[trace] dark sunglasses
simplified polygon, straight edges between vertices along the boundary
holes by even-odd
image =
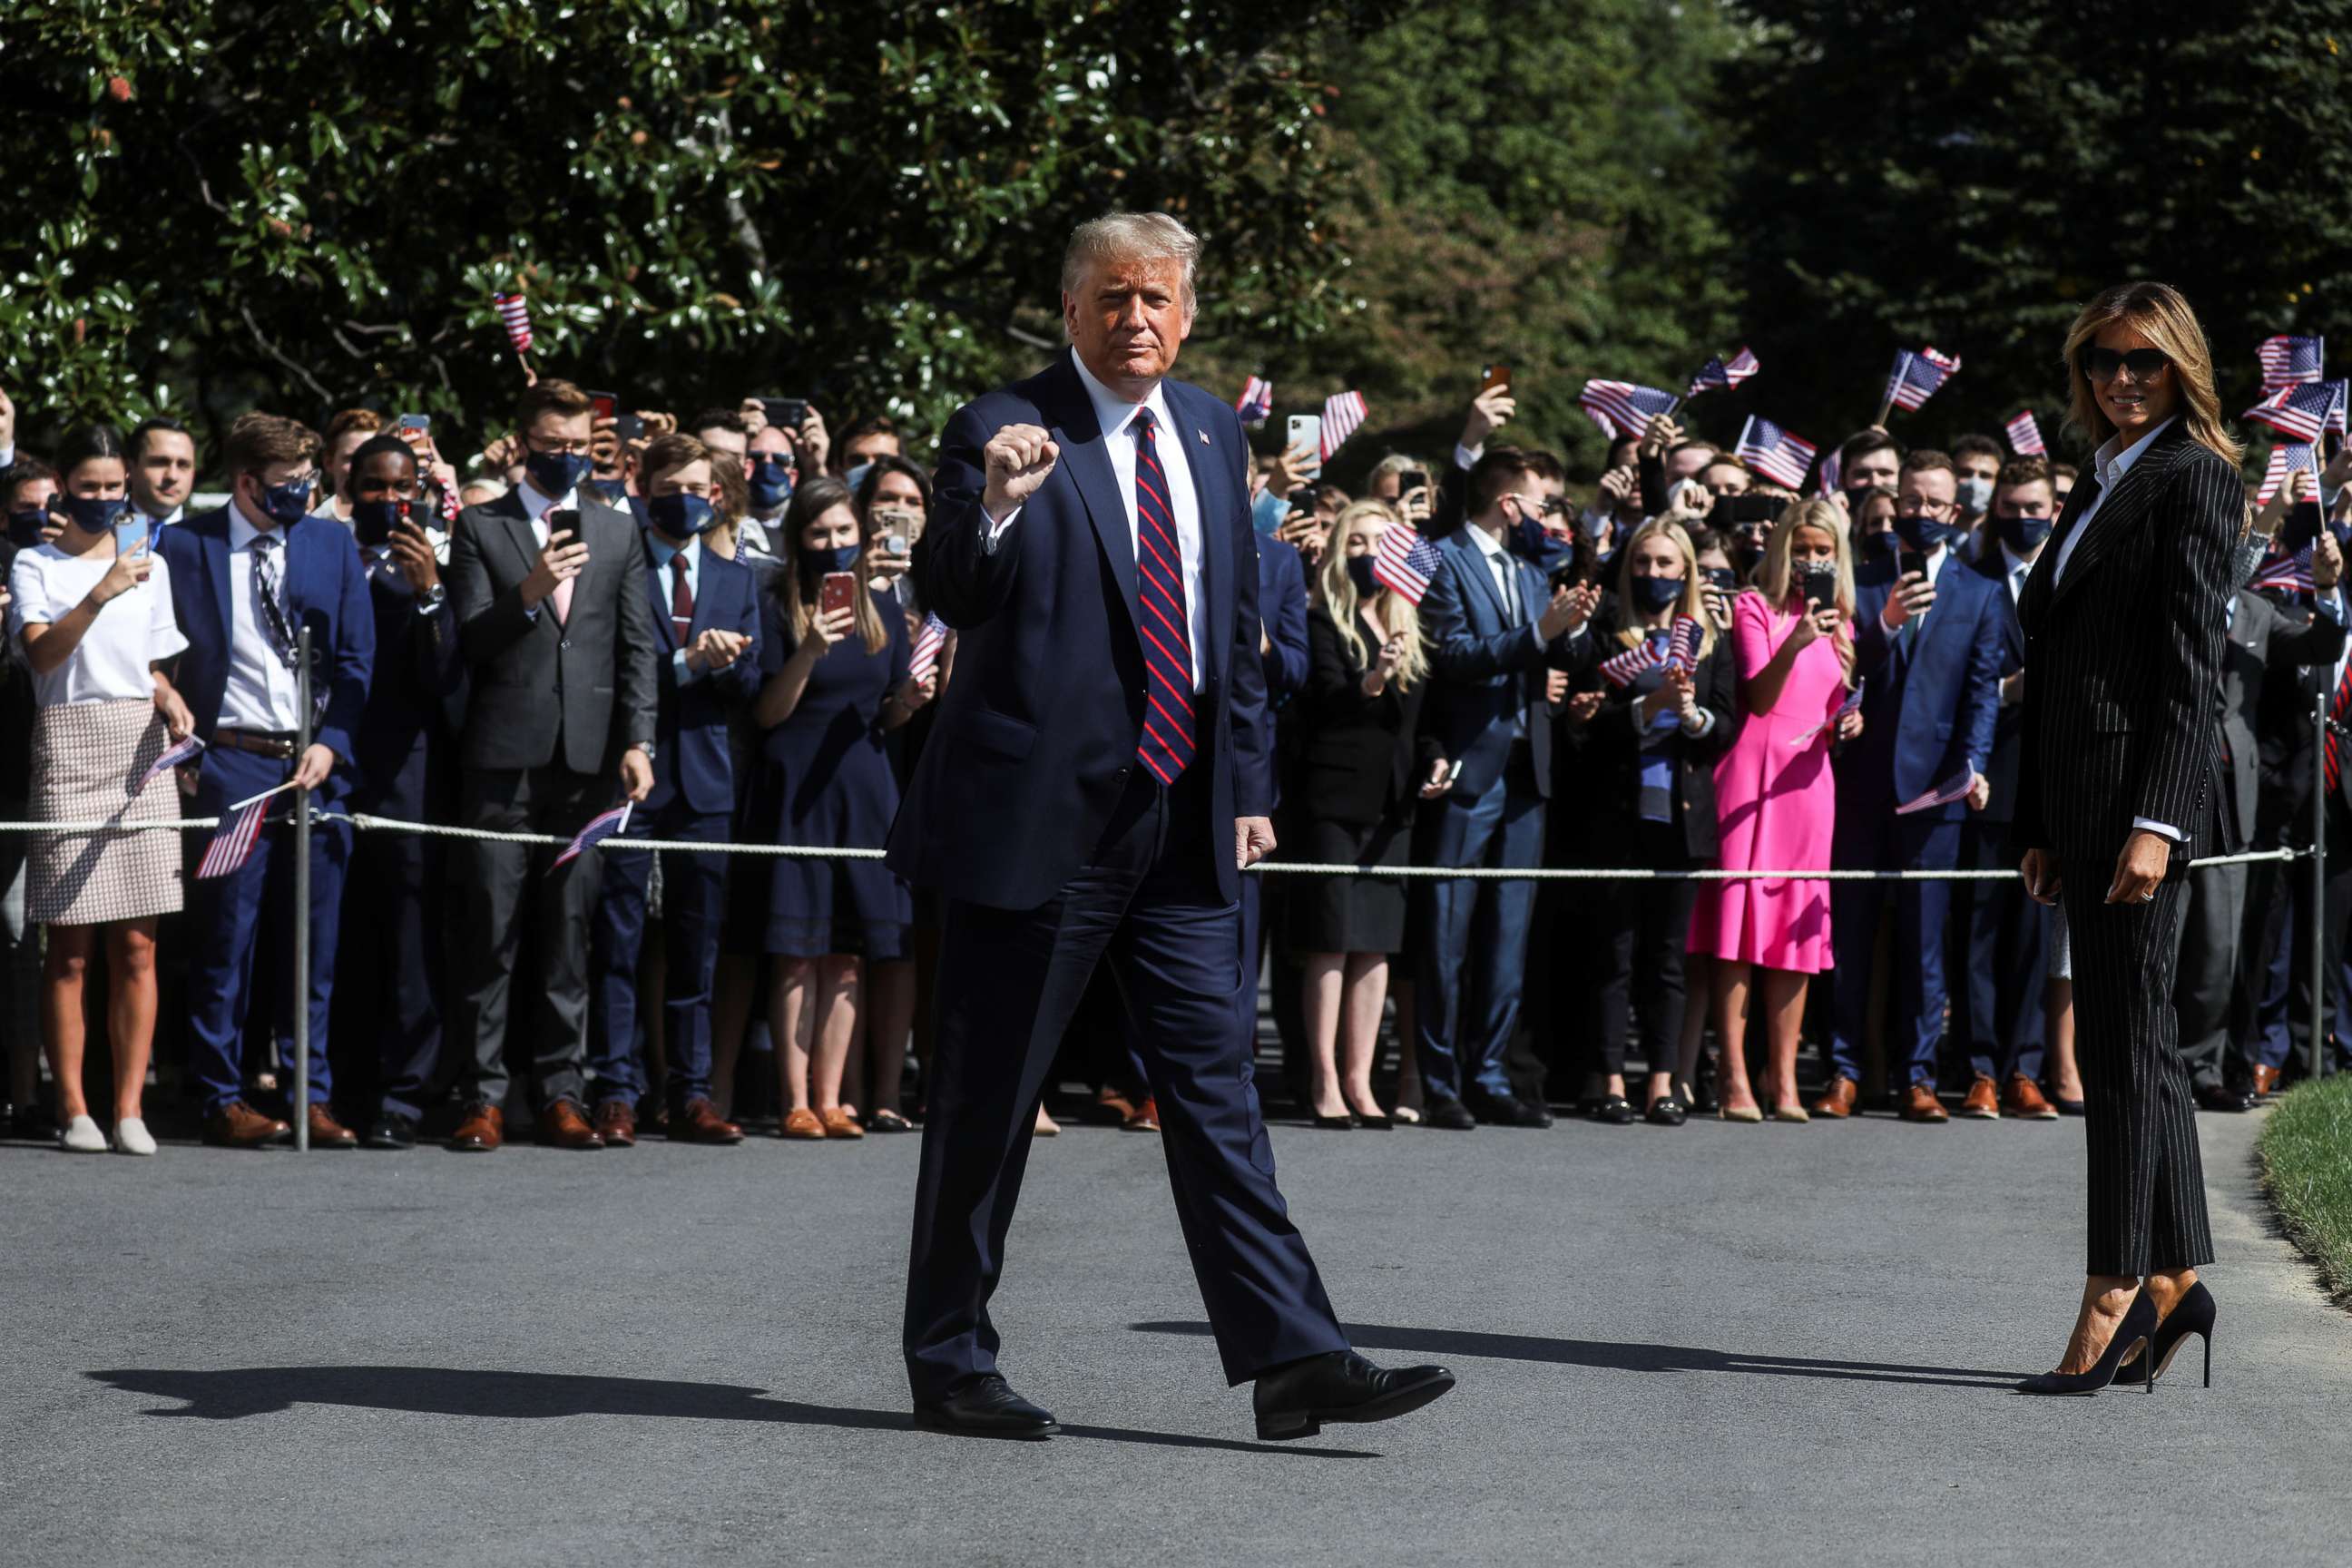
[[[2148,381],[2163,372],[2171,363],[2166,353],[2155,348],[2142,348],[2126,352],[2093,346],[2084,350],[2080,357],[2083,369],[2090,380],[2103,384],[2114,381],[2120,370],[2127,365],[2137,381]]]

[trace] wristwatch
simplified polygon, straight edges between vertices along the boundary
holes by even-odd
[[[416,595],[416,606],[419,614],[430,614],[439,609],[446,600],[446,590],[444,584],[436,583]]]
[[[635,748],[642,752],[649,762],[655,757],[656,751],[656,742],[649,739],[635,743]]]

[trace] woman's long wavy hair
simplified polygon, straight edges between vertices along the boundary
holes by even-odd
[[[1799,591],[1791,563],[1792,535],[1800,529],[1811,527],[1829,536],[1834,547],[1837,584],[1834,603],[1845,617],[1850,630],[1837,638],[1837,648],[1849,689],[1853,685],[1854,650],[1850,628],[1855,604],[1853,551],[1844,513],[1835,503],[1822,497],[1792,503],[1777,517],[1753,578],[1756,588],[1775,613],[1791,613],[1791,599]]]
[[[820,604],[823,572],[810,563],[801,546],[805,529],[838,506],[855,509],[849,486],[827,475],[796,488],[788,505],[777,546],[784,565],[775,575],[775,592],[784,622],[796,639],[806,637]],[[867,654],[878,653],[889,641],[879,608],[866,579],[864,542],[861,538],[854,571],[861,589],[853,597],[856,633]]]
[[[1347,566],[1346,545],[1352,536],[1370,524],[1395,525],[1402,523],[1402,512],[1389,501],[1364,500],[1351,503],[1335,519],[1326,556],[1314,582],[1317,597],[1335,623],[1341,643],[1353,661],[1369,668],[1377,659],[1380,649],[1369,646],[1362,634],[1358,595]],[[1377,619],[1390,636],[1402,640],[1405,652],[1397,670],[1396,689],[1408,691],[1426,676],[1429,667],[1416,606],[1399,594],[1384,590],[1379,597]]]
[[[2192,438],[2236,466],[2242,461],[2242,448],[2223,425],[2207,337],[2184,296],[2168,284],[2143,280],[2116,286],[2101,292],[2084,308],[2067,332],[2064,353],[2071,391],[2066,426],[2095,449],[2116,433],[2115,426],[2098,404],[2083,360],[2103,329],[2120,322],[2134,329],[2168,357],[2176,383],[2178,415]]]

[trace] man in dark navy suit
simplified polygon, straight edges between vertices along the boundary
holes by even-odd
[[[174,614],[187,642],[174,679],[205,744],[193,814],[226,816],[232,805],[292,781],[326,810],[338,810],[351,789],[354,741],[375,658],[374,619],[353,537],[336,521],[309,516],[317,484],[318,437],[293,420],[256,412],[233,424],[222,455],[233,486],[229,505],[166,530],[156,543],[171,569]],[[203,1096],[206,1141],[243,1148],[275,1141],[278,1125],[245,1105],[242,1039],[265,901],[281,913],[266,923],[277,941],[291,927],[291,830],[270,826],[238,870],[190,883],[188,998],[194,1074]],[[311,828],[310,996],[267,1001],[278,1029],[289,1031],[294,1005],[308,1005],[311,1061],[309,1135],[312,1148],[353,1148],[358,1139],[330,1114],[329,1028],[341,901],[352,837],[348,823],[329,821]],[[311,742],[297,754],[302,715],[296,666],[299,629],[311,631]]]
[[[635,1102],[646,1089],[638,1047],[637,965],[644,938],[652,855],[618,848],[631,837],[723,844],[729,837],[735,793],[727,736],[730,713],[747,709],[760,687],[755,580],[751,568],[704,548],[703,536],[715,523],[716,455],[694,437],[674,433],[652,442],[639,460],[646,510],[645,586],[656,630],[659,698],[651,790],[631,816],[625,834],[608,842],[592,952],[600,1006],[589,1066],[600,1100],[596,1121],[609,1148],[634,1143]],[[670,1139],[706,1144],[738,1144],[741,1129],[719,1115],[712,1103],[712,990],[724,900],[725,857],[713,853],[668,853],[663,859],[664,994],[662,1012]]]
[[[450,821],[456,807],[455,736],[463,723],[464,669],[439,574],[441,541],[411,447],[397,437],[378,435],[353,450],[343,481],[373,613],[377,663],[354,741],[352,811],[409,822]],[[441,1060],[446,840],[403,831],[361,835],[353,846],[347,888],[347,921],[363,937],[344,956],[337,994],[338,1033],[352,1046],[364,1039],[375,1063],[377,1110],[364,1141],[371,1149],[411,1148]]]
[[[1839,761],[1832,859],[1839,868],[1952,869],[1958,866],[1962,819],[1988,804],[1990,791],[1982,772],[1990,760],[1997,716],[2003,617],[2000,586],[1964,566],[1954,549],[1967,535],[1958,522],[1957,473],[1948,456],[1923,449],[1906,458],[1898,473],[1895,550],[1881,549],[1856,567],[1857,673],[1864,678],[1863,736]],[[1949,1120],[1937,1095],[1937,1048],[1943,1034],[1946,999],[1943,944],[1950,883],[1847,881],[1834,884],[1832,924],[1838,948],[1832,1047],[1833,1076],[1814,1113],[1838,1118],[1852,1114],[1865,1033],[1874,933],[1885,904],[1895,908],[1893,980],[1897,1024],[1886,1043],[1888,1086],[1905,1120],[1925,1123]],[[1895,810],[1974,768],[1978,776],[1966,799],[1898,816]]]
[[[1256,721],[1265,699],[1257,577],[1242,430],[1232,408],[1197,388],[1164,379],[1192,321],[1198,240],[1171,216],[1113,215],[1076,229],[1065,259],[1061,303],[1073,353],[1039,374],[960,409],[942,435],[935,512],[915,567],[923,598],[960,636],[956,671],[890,837],[891,867],[945,896],[929,1092],[903,1330],[919,1421],[944,1430],[1038,1438],[1059,1430],[1050,1415],[1013,1392],[996,1368],[997,1333],[988,1313],[1052,1056],[1097,964],[1108,963],[1160,1111],[1178,1211],[1227,1378],[1252,1381],[1260,1436],[1304,1437],[1326,1421],[1378,1420],[1420,1406],[1452,1386],[1443,1368],[1381,1371],[1350,1351],[1279,1192],[1240,1024],[1239,876],[1273,847],[1270,769]]]

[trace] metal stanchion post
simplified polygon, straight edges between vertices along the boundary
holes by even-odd
[[[2325,900],[2326,878],[2324,844],[2327,787],[2326,760],[2328,752],[2330,692],[2326,685],[2315,695],[2315,733],[2309,898],[2311,988],[2311,1015],[2309,1022],[2308,1072],[2315,1081],[2322,1070],[2328,988],[2327,984]]]
[[[310,1102],[310,795],[309,790],[296,790],[293,842],[293,1019],[295,1069],[295,1091],[291,1117],[297,1151],[309,1151],[309,1112]],[[311,744],[313,716],[311,694],[310,627],[305,623],[298,632],[296,677],[298,716],[296,767]]]

